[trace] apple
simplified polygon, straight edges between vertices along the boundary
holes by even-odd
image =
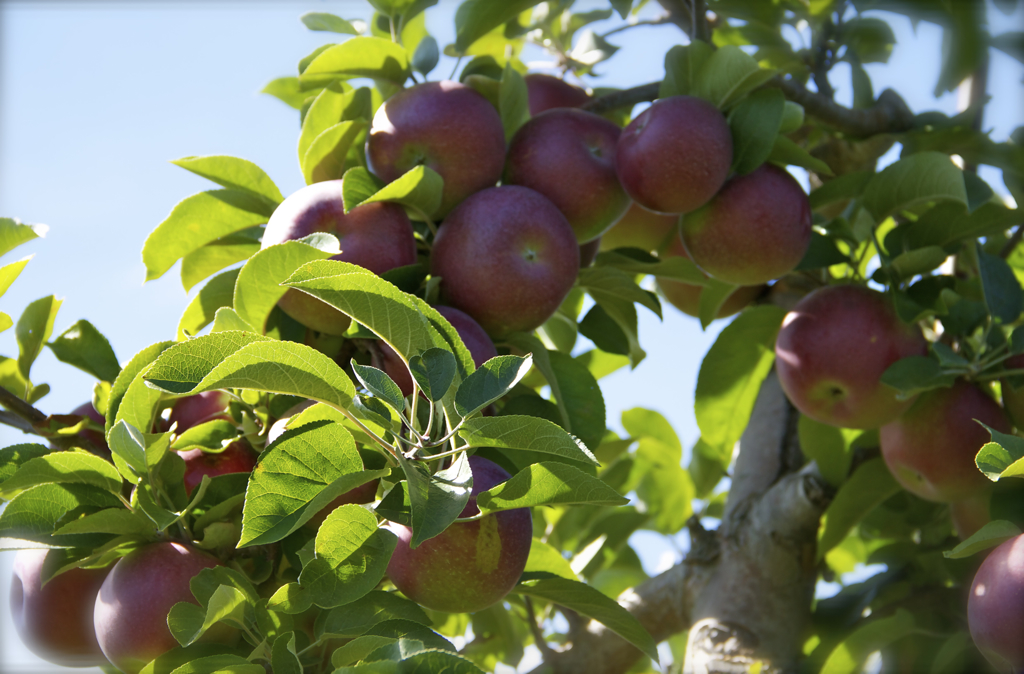
[[[704,288],[700,286],[665,278],[657,278],[656,283],[658,291],[668,302],[687,315],[695,317],[699,316],[700,298]],[[764,291],[765,285],[740,286],[727,297],[716,314],[716,318],[724,318],[739,312]],[[673,237],[662,257],[666,259],[675,256],[689,258],[681,239],[678,235]]]
[[[992,494],[987,490],[978,495],[961,501],[954,502],[949,504],[951,521],[958,536],[961,540],[965,540],[971,536],[991,521],[990,505]]]
[[[200,424],[215,420],[222,420],[233,421],[227,409],[232,397],[228,392],[220,390],[208,391],[178,399],[172,405],[168,419],[168,425],[177,424],[175,433],[180,434],[189,429]]]
[[[1024,672],[1024,574],[1024,535],[1018,535],[1000,545],[990,552],[976,573],[968,599],[967,614],[970,631],[975,644],[985,657],[1000,671]]]
[[[575,283],[580,261],[579,247],[571,226],[555,205],[533,189],[512,185],[487,189],[472,195],[450,214],[438,231],[432,250],[431,273],[439,277],[442,300],[470,315],[495,339],[517,331],[531,332],[553,315]]]
[[[466,313],[452,307],[436,306],[435,308],[455,329],[471,354],[476,367],[480,367],[483,363],[497,355],[496,348],[484,329]],[[378,341],[381,354],[382,369],[399,387],[405,396],[411,395],[413,390],[413,380],[405,363],[386,342]]]
[[[378,274],[403,266],[415,264],[417,260],[416,241],[411,223],[403,208],[395,203],[377,202],[357,207],[345,214],[342,192],[343,179],[314,183],[295,192],[279,205],[270,218],[262,239],[262,248],[323,232],[337,236],[342,252],[330,258],[358,265]],[[287,314],[307,327],[322,333],[341,336],[350,325],[349,317],[318,299],[295,289],[289,289],[277,304]]]
[[[629,208],[619,221],[601,237],[600,250],[605,251],[623,247],[639,248],[645,251],[660,251],[678,229],[679,216],[672,214],[655,213],[642,207],[637,202],[632,202]]]
[[[1002,378],[1001,383],[1001,391],[1003,407],[1009,416],[1014,426],[1020,430],[1024,425],[1024,386],[1016,390],[1007,378]],[[1024,369],[1024,354],[1018,354],[1009,358],[1002,364],[1006,370]]]
[[[767,282],[791,272],[800,262],[808,249],[812,235],[811,210],[807,196],[800,185],[786,170],[770,164],[765,164],[748,174],[731,178],[707,204],[680,219],[683,241],[692,260],[708,274],[720,280],[738,285],[754,285]]]
[[[580,243],[587,243],[599,237],[621,218],[630,205],[630,199],[620,184],[616,172],[616,147],[621,131],[616,124],[595,114],[570,108],[559,108],[542,113],[521,126],[510,142],[502,184],[528,187],[547,197],[566,216]]]
[[[880,292],[858,285],[837,285],[819,289],[807,295],[785,316],[775,344],[776,368],[781,386],[794,406],[804,414],[820,422],[848,428],[866,429],[877,428],[895,419],[913,404],[911,400],[902,401],[897,399],[895,390],[881,383],[880,377],[891,364],[904,357],[927,354],[927,344],[917,327],[905,324],[900,320],[888,298]]]
[[[700,207],[714,196],[725,182],[733,159],[733,142],[727,121],[720,111],[707,101],[690,96],[673,96],[656,101],[633,120],[623,131],[619,140],[616,156],[617,171],[621,184],[632,199],[647,209],[662,213],[687,213]]]
[[[921,394],[913,405],[897,419],[881,427],[879,434],[881,453],[892,474],[905,489],[927,500],[950,503],[980,496],[991,488],[991,482],[976,468],[975,455],[989,440],[989,433],[976,420],[1004,433],[1011,433],[1011,426],[1001,407],[977,386],[961,379],[949,388],[934,389]]]
[[[257,455],[246,440],[238,440],[230,444],[220,452],[207,452],[200,448],[179,452],[179,456],[185,461],[184,484],[188,495],[201,483],[203,475],[208,475],[212,478],[221,475],[233,473],[251,473],[257,462]]]
[[[190,580],[204,569],[223,565],[217,558],[185,544],[169,541],[148,544],[131,552],[116,563],[100,588],[94,608],[94,620],[96,636],[103,653],[111,664],[127,674],[136,674],[152,660],[178,645],[167,626],[167,614],[177,602],[197,603],[190,589]],[[238,635],[234,629],[222,630],[216,628],[207,635],[212,640],[229,642]]]
[[[53,559],[49,549],[26,549],[18,551],[14,560],[10,599],[14,626],[25,645],[36,655],[50,662],[66,667],[88,667],[106,665],[107,661],[98,645],[93,625],[93,608],[97,594],[110,569],[75,568],[52,578],[43,586],[42,577],[47,558]]]
[[[588,102],[590,98],[586,91],[579,87],[570,84],[558,77],[552,75],[537,73],[532,73],[524,76],[528,94],[529,109],[531,116],[535,116],[545,111],[555,108],[577,108]]]
[[[366,157],[370,171],[386,182],[394,181],[417,165],[425,165],[440,174],[444,181],[442,204],[435,216],[443,217],[468,196],[480,190],[495,185],[501,176],[506,150],[504,130],[500,116],[492,104],[471,87],[453,81],[424,82],[400,91],[383,103],[374,115],[366,145]]]
[[[393,522],[390,526],[400,539],[388,565],[388,576],[398,589],[409,598],[427,608],[445,612],[477,612],[501,600],[517,583],[525,567],[532,540],[532,519],[529,508],[522,508],[492,514],[472,522],[454,523],[439,535],[424,542],[414,549],[410,547],[412,533],[409,528]],[[473,475],[472,495],[460,517],[468,517],[479,513],[475,496],[509,479],[511,475],[492,461],[473,455],[468,459]]]

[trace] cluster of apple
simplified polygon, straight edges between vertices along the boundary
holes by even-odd
[[[1004,381],[1002,406],[978,384],[960,377],[950,387],[933,389],[909,399],[898,399],[896,390],[880,382],[885,369],[902,358],[926,355],[929,346],[918,327],[902,322],[885,294],[860,285],[837,285],[818,289],[802,299],[786,317],[776,342],[776,367],[781,385],[792,403],[804,414],[820,422],[846,428],[878,430],[881,454],[894,477],[904,489],[926,500],[950,504],[953,520],[961,537],[965,539],[989,521],[987,501],[992,485],[977,468],[974,458],[990,436],[980,422],[1002,433],[1011,433],[1011,425],[1021,423],[1020,394]],[[1017,536],[990,553],[976,575],[969,597],[968,616],[972,636],[980,650],[998,667],[1008,662],[1015,672],[1024,666],[1024,609],[1024,536]],[[1007,361],[1006,368],[1021,367],[1024,357],[1015,356]]]
[[[501,118],[494,106],[471,86],[448,81],[422,83],[401,91],[384,102],[375,115],[366,142],[366,162],[373,175],[390,183],[421,164],[437,172],[445,181],[438,211],[424,215],[442,221],[430,246],[430,273],[440,279],[441,302],[465,312],[494,339],[539,327],[556,311],[573,285],[580,266],[590,265],[599,249],[624,246],[690,257],[706,274],[739,287],[723,308],[722,316],[737,310],[759,293],[762,285],[791,271],[805,255],[811,236],[810,208],[805,192],[786,171],[768,163],[745,175],[730,175],[734,149],[728,123],[718,108],[696,97],[674,96],[658,100],[623,129],[609,119],[577,108],[590,99],[584,91],[549,75],[526,75],[531,117],[506,144]],[[418,262],[416,232],[403,207],[375,201],[344,212],[343,178],[314,183],[289,196],[271,216],[263,238],[263,248],[325,231],[338,237],[343,252],[334,257],[380,273]],[[293,289],[278,304],[284,312],[312,330],[339,335],[350,325],[346,316]],[[660,283],[668,300],[694,315],[701,287],[665,280]]]
[[[177,602],[196,603],[189,583],[201,570],[225,565],[220,559],[183,541],[164,541],[143,545],[106,568],[74,568],[42,583],[61,561],[56,552],[40,549],[21,550],[15,560],[10,602],[15,626],[24,643],[41,657],[62,666],[79,667],[111,664],[129,674],[140,672],[147,663],[178,645],[168,627],[167,614]],[[533,524],[527,508],[501,512],[476,521],[458,523],[414,549],[410,545],[412,530],[395,522],[390,525],[400,541],[388,566],[388,578],[407,596],[430,609],[456,612],[477,611],[502,599],[518,581],[528,558]],[[246,439],[238,439],[217,453],[194,449],[177,452],[184,462],[183,486],[189,495],[207,477],[252,472],[258,456]],[[155,426],[179,434],[205,423],[231,419],[228,406],[232,396],[223,391],[211,391],[177,399]],[[475,496],[511,478],[505,470],[481,456],[468,459],[474,478],[471,498],[459,517],[478,515]],[[476,323],[457,310],[443,306],[442,314],[464,333],[471,352],[480,363],[494,355],[494,345]],[[306,528],[317,530],[330,512],[341,505],[372,503],[376,498],[380,480],[374,480],[340,495],[307,521]],[[270,445],[284,433],[290,420],[313,403],[309,401],[289,410],[268,429],[267,441]],[[202,637],[204,642],[234,645],[241,637],[237,629],[220,626]],[[82,433],[92,449],[102,456],[111,456],[103,434],[87,427]],[[103,425],[104,419],[89,402],[71,412]],[[392,351],[395,366],[406,367]],[[477,545],[482,536],[488,545]]]

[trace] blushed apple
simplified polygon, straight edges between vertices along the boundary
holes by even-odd
[[[648,252],[659,251],[673,238],[678,228],[679,217],[674,214],[657,213],[644,208],[633,201],[629,208],[619,221],[602,236],[600,247],[602,251],[611,250],[622,247],[638,248]]]
[[[246,440],[237,440],[219,452],[209,452],[199,448],[178,452],[185,463],[184,483],[187,494],[191,494],[194,489],[199,486],[205,474],[212,478],[222,475],[234,473],[250,473],[256,465],[257,455]]]
[[[547,110],[558,108],[577,108],[590,101],[590,96],[581,88],[570,84],[558,77],[551,75],[539,73],[531,73],[524,76],[528,94],[528,103],[531,116],[535,116]]]
[[[985,657],[1000,671],[1024,671],[1024,568],[1024,534],[1006,541],[989,553],[975,575],[968,600],[967,615],[970,631],[975,644]]]
[[[667,278],[657,278],[656,283],[659,293],[672,305],[687,315],[695,317],[699,316],[700,298],[704,290],[702,286],[690,284]],[[727,297],[716,314],[716,318],[724,318],[739,312],[764,292],[765,285],[740,286]],[[661,257],[665,259],[675,256],[689,258],[681,239],[678,235],[673,238]]]

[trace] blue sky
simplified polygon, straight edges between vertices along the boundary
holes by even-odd
[[[167,162],[187,155],[226,154],[250,159],[267,171],[286,195],[303,186],[296,155],[298,114],[275,99],[257,93],[269,79],[294,74],[297,61],[332,35],[307,31],[297,19],[305,11],[329,11],[347,18],[369,18],[368,4],[353,2],[235,2],[0,2],[0,215],[51,226],[49,235],[10,254],[4,264],[31,253],[36,256],[4,297],[0,308],[15,317],[29,301],[51,294],[64,298],[54,333],[85,317],[107,335],[122,362],[152,342],[172,338],[179,316],[191,298],[182,290],[177,267],[159,280],[145,284],[140,252],[145,238],[179,200],[212,185]],[[698,323],[666,306],[664,322],[641,308],[640,335],[649,358],[633,372],[621,371],[602,381],[610,427],[617,427],[620,412],[638,405],[665,413],[687,446],[698,438],[692,407],[697,368],[721,325],[702,333]],[[888,86],[900,90],[914,111],[956,111],[956,96],[932,97],[938,70],[940,30],[922,22],[914,32],[908,19],[893,19],[898,43],[889,66],[868,65],[877,92]],[[597,67],[604,77],[590,85],[625,86],[661,79],[663,53],[682,36],[673,26],[636,28],[611,39],[623,49],[608,63]],[[1024,68],[1001,53],[993,52],[990,90],[994,97],[984,120],[998,141],[1022,123],[1019,97]],[[55,390],[38,404],[46,413],[66,412],[91,396],[90,377],[58,362],[47,349],[33,368],[33,381],[50,383]],[[0,553],[0,671],[43,671],[13,639],[5,597],[11,554]],[[429,28],[441,45],[452,42],[455,1],[444,0],[429,15]],[[650,571],[678,555],[657,536],[639,536]],[[993,13],[994,33],[1024,25],[1020,10],[1013,18]],[[848,72],[842,65],[832,73],[840,101],[849,100]],[[12,329],[0,335],[0,354],[18,355]],[[22,441],[22,434],[0,427],[0,447]],[[447,76],[453,64],[443,59],[431,79]],[[1005,193],[997,173],[983,173],[998,192]],[[580,0],[578,9],[604,6]],[[537,52],[526,54],[526,61],[544,58]]]

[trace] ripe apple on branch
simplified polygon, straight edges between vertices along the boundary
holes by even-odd
[[[0,421],[39,438],[0,449],[0,539],[19,551],[12,606],[20,637],[53,663],[108,666],[122,672],[482,672],[506,665],[549,672],[860,671],[876,651],[887,671],[1019,671],[1024,610],[1020,532],[1024,520],[1024,440],[1018,426],[1024,371],[1024,266],[1018,210],[977,173],[979,163],[1002,172],[1006,192],[1017,198],[1023,181],[1019,131],[1000,141],[982,130],[988,53],[947,55],[938,90],[966,85],[974,104],[960,116],[913,112],[896,91],[873,95],[869,65],[887,61],[897,39],[887,21],[857,4],[659,1],[658,15],[629,0],[586,12],[565,3],[464,1],[455,13],[453,40],[442,49],[426,28],[437,3],[373,0],[363,22],[317,11],[301,17],[308,28],[338,35],[266,90],[299,112],[298,169],[306,185],[285,196],[264,169],[236,156],[190,156],[174,162],[219,186],[184,199],[142,245],[148,280],[162,277],[180,261],[186,290],[202,282],[173,335],[120,362],[106,336],[84,319],[51,340],[59,300],[42,297],[17,320],[18,355],[0,375]],[[634,407],[609,420],[604,393],[618,369],[644,367],[647,313],[664,319],[663,299],[704,327],[729,318],[700,364],[693,406],[700,439],[688,447],[660,412]],[[598,72],[616,54],[615,35],[647,26],[686,34],[635,87],[602,88]],[[43,347],[96,379],[91,401],[67,414],[41,412],[50,385],[32,382],[32,366]],[[884,8],[943,26],[952,42],[1013,50],[1012,40],[987,34],[980,1],[916,10],[884,2]],[[651,578],[637,550],[640,530],[689,547],[679,562]],[[0,221],[4,253],[43,231],[8,218]],[[854,107],[837,104],[830,72],[840,61],[853,75]],[[526,49],[547,49],[560,74],[529,71]],[[837,595],[817,595],[818,580],[840,581]],[[879,170],[879,160],[896,141],[903,154]],[[3,268],[12,282],[27,261]],[[960,561],[994,547],[985,562]],[[853,583],[877,563],[887,570]]]

